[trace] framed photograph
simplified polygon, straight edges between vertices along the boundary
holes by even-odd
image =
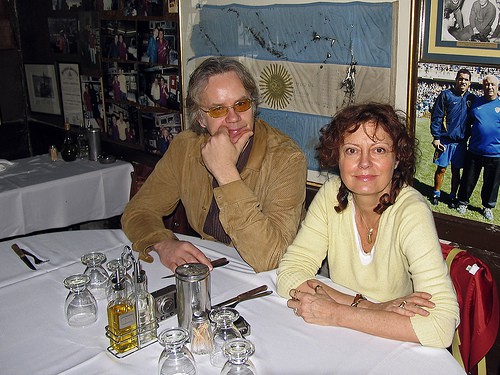
[[[59,99],[59,95],[54,65],[34,64],[24,64],[30,107],[31,111],[36,112],[52,114],[57,115],[61,114]]]
[[[80,126],[83,122],[84,118],[81,104],[82,100],[80,90],[80,76],[78,64],[72,63],[59,63],[58,65],[63,111],[65,121],[69,122],[70,124]]]
[[[49,40],[50,46],[54,53],[59,54],[77,54],[78,40],[78,20],[75,18],[48,18]]]
[[[101,48],[103,48],[102,58],[123,61],[137,61],[137,40],[136,21],[107,20],[101,22]]]
[[[82,106],[86,123],[93,128],[100,128],[101,132],[105,132],[104,121],[103,95],[102,92],[102,79],[98,77],[82,75],[80,77],[82,102]]]
[[[124,15],[129,17],[132,16],[159,17],[163,16],[163,0],[123,0],[123,5]]]
[[[493,66],[497,65],[500,57],[500,26],[499,22],[500,8],[500,2],[489,0],[467,0],[451,1],[442,0],[438,1],[422,0],[421,56],[420,60],[425,62],[488,65]]]
[[[165,0],[169,3],[167,3],[167,7],[168,13],[178,13],[179,11],[179,5],[178,0]]]
[[[139,134],[138,113],[137,108],[124,104],[106,103],[105,115],[106,117],[106,136],[110,139],[117,142],[122,142],[132,144],[138,144],[140,138]]]
[[[146,152],[160,156],[161,156],[165,153],[174,137],[182,131],[181,117],[179,113],[152,113],[144,112],[142,115],[142,123],[144,135],[144,148]]]

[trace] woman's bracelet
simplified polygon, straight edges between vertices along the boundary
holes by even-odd
[[[350,306],[355,307],[357,307],[360,302],[364,300],[367,300],[363,295],[358,293],[354,298],[354,299]]]

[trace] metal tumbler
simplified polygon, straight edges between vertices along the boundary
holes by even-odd
[[[194,315],[199,315],[203,313],[208,314],[211,308],[210,291],[210,274],[208,266],[200,263],[187,263],[176,268],[175,274],[176,278],[177,296],[177,314],[179,326],[186,329],[190,332],[191,328],[191,322]]]
[[[89,160],[96,161],[97,161],[99,156],[101,153],[101,148],[100,129],[95,128],[91,128],[89,129],[88,129],[89,153]]]

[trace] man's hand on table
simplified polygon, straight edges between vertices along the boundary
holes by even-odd
[[[174,272],[176,268],[180,265],[188,263],[201,263],[207,265],[211,271],[212,267],[209,259],[197,248],[189,242],[172,239],[166,239],[154,245],[153,249],[158,253],[161,263]]]

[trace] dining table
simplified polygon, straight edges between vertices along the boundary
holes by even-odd
[[[78,159],[67,163],[60,158],[53,162],[48,154],[27,158],[1,162],[0,177],[0,207],[2,218],[0,225],[0,239],[27,234],[44,230],[62,228],[89,221],[105,219],[121,214],[130,196],[132,164],[117,159],[114,163],[104,164],[86,159]]]
[[[1,373],[10,375],[23,374],[158,374],[158,358],[164,348],[157,342],[118,359],[108,348],[110,343],[104,332],[107,322],[107,298],[98,300],[98,317],[96,322],[84,328],[70,327],[65,318],[64,305],[68,291],[62,283],[66,277],[84,272],[85,268],[81,261],[82,255],[91,252],[103,252],[108,261],[120,257],[125,247],[132,245],[121,229],[53,232],[0,241],[0,328],[1,336],[0,363]],[[415,375],[430,374],[462,375],[466,373],[446,349],[426,347],[418,344],[386,339],[344,328],[309,324],[287,307],[287,299],[276,294],[276,270],[257,273],[245,263],[234,248],[220,243],[178,234],[179,240],[191,242],[211,259],[226,257],[229,263],[210,272],[210,296],[212,306],[259,286],[266,285],[272,294],[242,302],[235,307],[251,327],[246,337],[255,345],[255,352],[250,358],[260,375],[345,374]],[[173,273],[159,262],[157,254],[153,252],[154,261],[150,263],[139,262],[146,273],[150,293],[175,283],[175,278],[163,278]],[[14,243],[48,262],[36,265],[36,270],[30,270],[11,248]],[[221,369],[210,365],[209,355],[194,355],[199,375],[220,374]],[[159,321],[158,334],[166,329],[178,326],[177,315]],[[346,292],[352,293],[319,274],[319,279]]]

